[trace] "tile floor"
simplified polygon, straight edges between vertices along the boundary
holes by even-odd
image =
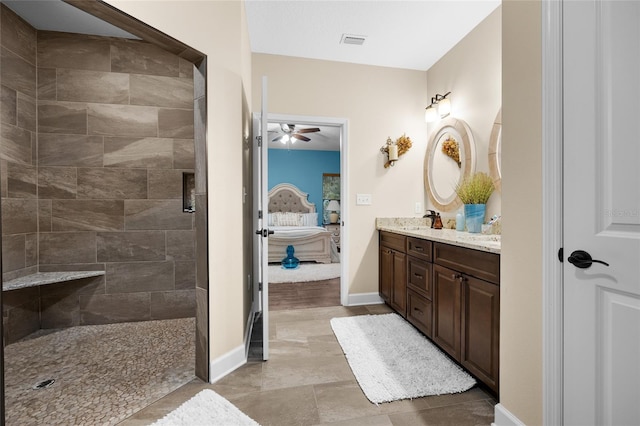
[[[194,380],[122,422],[124,426],[146,425],[166,414],[203,389],[210,388],[222,395],[263,426],[316,425],[320,424],[381,426],[398,425],[489,425],[493,420],[493,407],[496,401],[481,389],[475,388],[462,394],[428,397],[375,405],[369,402],[361,391],[331,330],[329,322],[332,317],[386,313],[391,311],[384,305],[345,307],[339,306],[270,312],[270,359],[267,363],[255,362],[247,364],[213,385]]]
[[[43,330],[5,348],[5,412],[7,425],[114,425],[194,379],[195,361],[195,319],[182,319],[67,328],[62,330]],[[56,380],[50,387],[34,389],[34,385],[46,379]]]

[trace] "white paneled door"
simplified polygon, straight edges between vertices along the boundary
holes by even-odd
[[[564,423],[568,425],[640,425],[640,1],[582,1],[563,2],[564,202]]]

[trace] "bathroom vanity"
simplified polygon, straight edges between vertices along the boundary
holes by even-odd
[[[423,226],[399,224],[391,220],[379,219],[377,227],[379,231],[379,293],[383,300],[489,388],[497,394],[499,382],[499,333],[500,236],[471,234],[447,229],[436,230]]]

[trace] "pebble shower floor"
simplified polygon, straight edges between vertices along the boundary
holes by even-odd
[[[195,367],[195,319],[184,319],[74,327],[48,333],[43,330],[5,348],[5,396],[7,425],[114,425],[193,379]],[[36,389],[38,384],[49,379],[55,380],[52,384]]]

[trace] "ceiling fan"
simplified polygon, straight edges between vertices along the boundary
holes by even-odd
[[[303,135],[305,133],[310,133],[319,132],[321,129],[316,127],[312,128],[303,128],[296,130],[295,128],[295,124],[288,124],[282,123],[280,125],[280,129],[284,134],[277,137],[272,140],[272,142],[280,142],[284,144],[288,142],[295,143],[296,140],[300,140],[308,143],[311,139]]]

